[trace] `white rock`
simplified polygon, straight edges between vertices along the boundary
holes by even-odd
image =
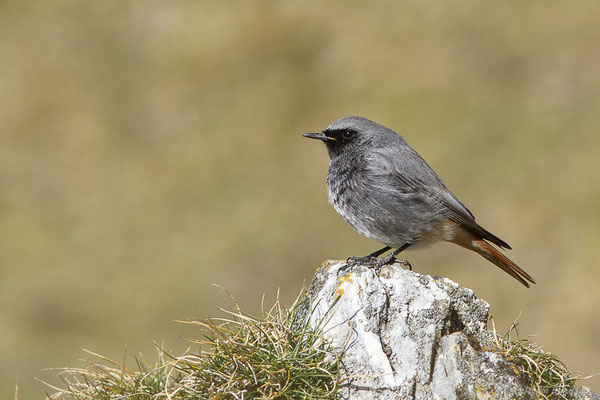
[[[403,269],[400,264],[384,267],[378,276],[374,270],[364,266],[354,266],[341,270],[347,263],[328,261],[319,268],[309,288],[309,294],[314,308],[311,318],[313,324],[324,319],[323,334],[335,350],[342,353],[342,366],[348,378],[339,393],[340,399],[458,399],[536,399],[534,395],[521,378],[499,354],[481,350],[489,347],[487,325],[489,304],[476,298],[473,292],[445,278],[436,279]]]

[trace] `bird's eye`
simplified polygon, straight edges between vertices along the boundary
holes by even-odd
[[[344,139],[349,139],[354,136],[354,132],[349,130],[345,131],[344,131],[342,135]]]

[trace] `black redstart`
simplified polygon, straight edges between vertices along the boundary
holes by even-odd
[[[435,172],[407,143],[401,135],[377,123],[361,117],[349,116],[334,121],[323,132],[303,134],[305,137],[322,140],[326,145],[330,160],[327,178],[327,189],[329,201],[346,222],[357,232],[387,246],[361,259],[352,258],[348,260],[359,260],[380,267],[394,260],[396,255],[409,246],[420,246],[443,240],[454,243],[476,252],[528,287],[528,282],[535,283],[532,277],[494,247],[489,242],[506,249],[511,248],[508,244],[479,225],[472,214],[445,185]],[[383,259],[377,257],[391,249],[397,249]]]

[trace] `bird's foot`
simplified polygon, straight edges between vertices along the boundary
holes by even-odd
[[[409,261],[402,259],[396,259],[393,253],[383,258],[373,256],[359,257],[348,257],[346,264],[339,270],[344,270],[352,266],[358,265],[362,265],[376,269],[377,275],[385,265],[389,265],[393,264],[397,262],[404,264],[406,266],[412,271],[412,267]]]
[[[347,260],[347,265],[358,265],[373,266],[377,264],[381,259],[381,258],[374,256],[368,255],[370,256],[360,257],[349,257]]]
[[[406,268],[407,266],[410,271],[414,270],[412,268],[412,266],[408,260],[404,259],[397,259],[394,261],[403,264]]]
[[[353,266],[360,265],[371,267],[375,267],[381,258],[368,255],[369,256],[362,257],[349,257],[346,261],[346,263],[339,268],[339,271],[343,271]]]
[[[382,268],[387,265],[391,265],[397,262],[403,264],[407,267],[412,271],[412,266],[408,260],[402,259],[397,259],[394,254],[391,254],[385,257],[381,258],[380,258],[374,266],[375,270],[376,270],[377,274],[379,274]]]

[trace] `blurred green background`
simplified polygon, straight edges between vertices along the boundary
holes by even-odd
[[[219,313],[218,307],[232,308],[226,295],[210,284],[218,283],[231,291],[245,310],[258,313],[263,292],[269,305],[279,289],[285,303],[294,298],[322,260],[367,254],[380,246],[352,232],[327,203],[325,181],[328,159],[322,144],[302,138],[301,133],[321,130],[338,117],[355,113],[373,119],[402,133],[486,227],[513,245],[510,255],[539,282],[529,291],[479,256],[446,244],[406,254],[418,272],[451,277],[489,302],[498,330],[504,332],[521,312],[520,335],[534,334],[546,350],[556,353],[572,370],[600,373],[599,249],[600,225],[600,3],[592,1],[435,2],[431,1],[333,2],[231,1],[3,1],[0,9],[0,398],[13,398],[18,376],[20,400],[41,399],[46,388],[33,377],[60,384],[50,367],[82,366],[83,347],[118,360],[142,352],[149,361],[155,359],[154,339],[177,354],[188,346],[180,337],[197,335],[196,331],[173,321]],[[600,391],[600,376],[582,383]]]

